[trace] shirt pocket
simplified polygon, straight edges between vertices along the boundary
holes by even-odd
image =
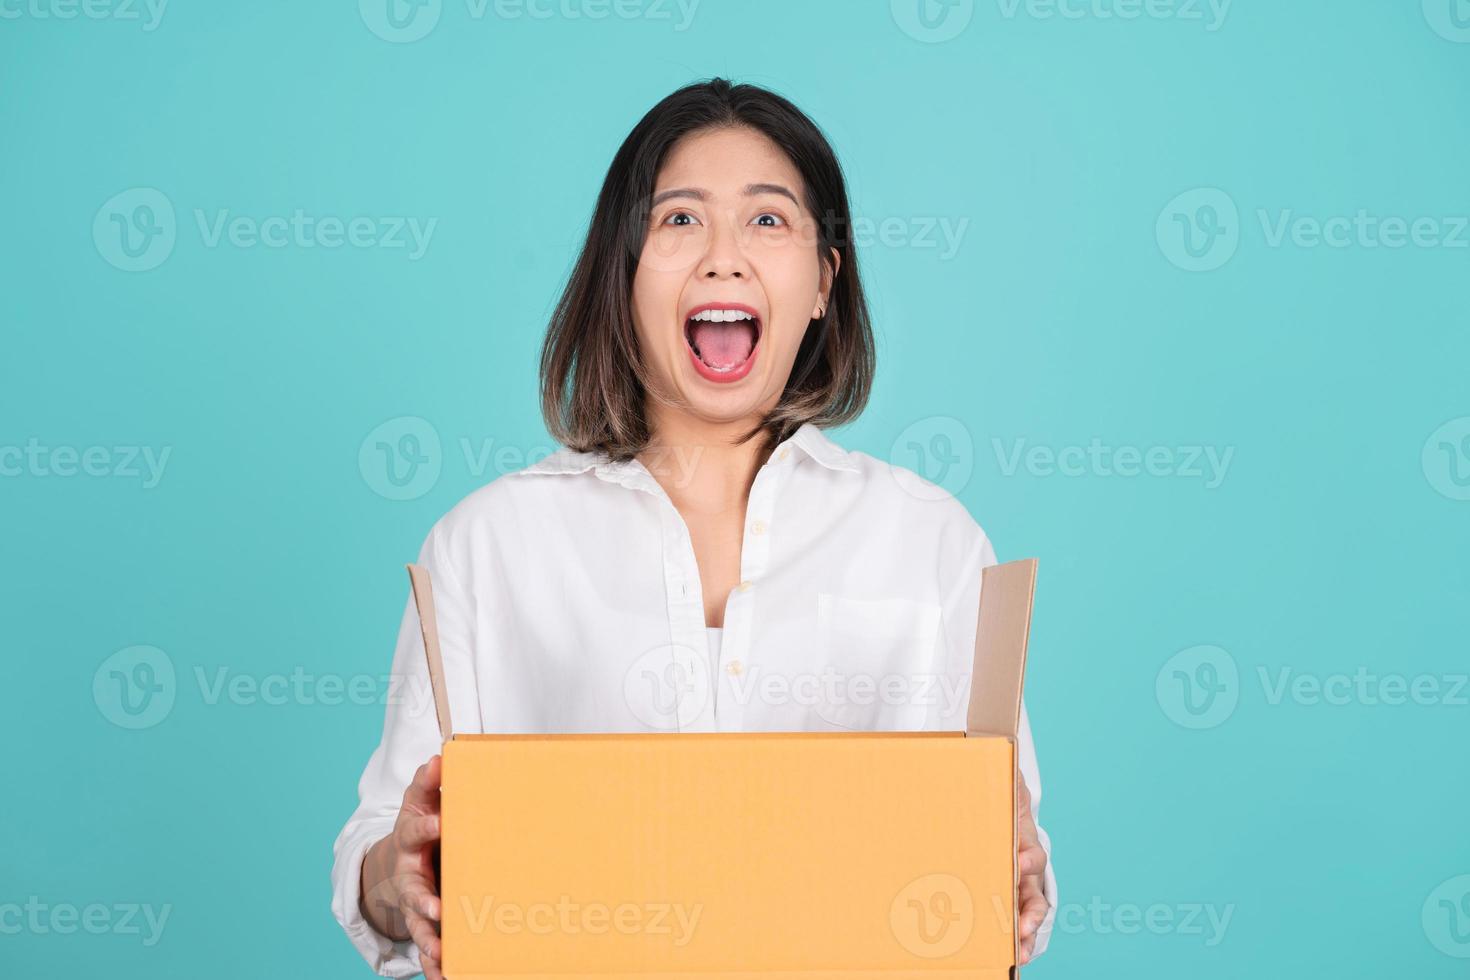
[[[940,679],[933,673],[942,612],[940,604],[904,598],[861,599],[823,592],[817,594],[818,660],[829,683],[823,682],[824,697],[815,704],[816,715],[829,724],[849,730],[903,731],[922,730]]]

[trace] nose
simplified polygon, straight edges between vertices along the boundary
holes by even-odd
[[[732,278],[739,279],[750,279],[751,269],[744,248],[744,243],[739,229],[734,226],[734,216],[726,216],[714,222],[712,230],[707,239],[707,247],[700,260],[696,274],[703,278],[718,279]]]

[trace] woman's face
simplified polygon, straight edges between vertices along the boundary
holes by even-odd
[[[804,187],[796,169],[774,141],[749,128],[721,129],[691,134],[672,148],[656,181],[646,239],[633,284],[633,317],[645,360],[660,387],[671,394],[676,409],[713,423],[735,421],[769,410],[780,399],[808,324],[826,306],[831,284],[819,264],[816,218],[803,207]],[[831,257],[834,273],[839,259],[834,248]]]

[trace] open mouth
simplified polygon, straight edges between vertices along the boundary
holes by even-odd
[[[695,311],[684,323],[684,334],[696,368],[707,379],[719,381],[732,381],[744,376],[752,365],[761,334],[762,323],[755,311],[742,305],[710,305]]]

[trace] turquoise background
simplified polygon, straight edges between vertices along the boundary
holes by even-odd
[[[855,212],[892,228],[860,249],[880,342],[880,372],[868,411],[837,442],[924,469],[969,505],[1004,557],[1042,559],[1028,692],[1063,914],[1031,977],[1463,977],[1470,966],[1469,690],[1451,691],[1470,666],[1470,390],[1469,245],[1315,245],[1270,236],[1281,216],[1433,218],[1443,239],[1470,213],[1470,3],[1235,2],[1224,14],[1123,17],[1103,0],[1048,6],[961,2],[928,32],[912,4],[702,0],[685,30],[673,5],[591,20],[587,0],[512,18],[449,0],[420,12],[418,41],[390,41],[381,3],[169,3],[159,21],[53,16],[62,0],[25,0],[0,18],[0,447],[47,449],[0,475],[6,668],[0,904],[168,906],[162,937],[150,946],[115,917],[101,935],[25,927],[0,933],[9,973],[126,978],[369,975],[329,914],[331,849],[382,723],[380,703],[322,703],[323,684],[385,674],[406,595],[404,570],[433,521],[472,488],[551,449],[536,406],[535,353],[613,151],[650,105],[688,80],[722,74],[788,94],[825,128],[847,169]],[[211,245],[194,217],[292,215],[438,220],[426,248]],[[1281,670],[1320,681],[1360,672],[1439,686],[1432,703],[1383,704],[1370,685],[1336,704],[1275,692]],[[137,188],[154,188],[175,211],[173,248],[148,271],[130,271],[112,215],[143,221]],[[1166,457],[1153,475],[1006,465],[1014,448],[1083,449],[1093,442]],[[395,488],[374,446],[409,433],[423,439],[417,481]],[[210,700],[209,683],[295,676],[315,682],[273,705],[245,692]],[[171,452],[156,486],[128,474],[127,446]],[[1219,485],[1189,474],[1187,446],[1232,453]],[[924,226],[966,222],[957,250],[925,246]],[[123,702],[113,672],[158,687],[156,700]],[[107,449],[71,477],[61,447]]]

